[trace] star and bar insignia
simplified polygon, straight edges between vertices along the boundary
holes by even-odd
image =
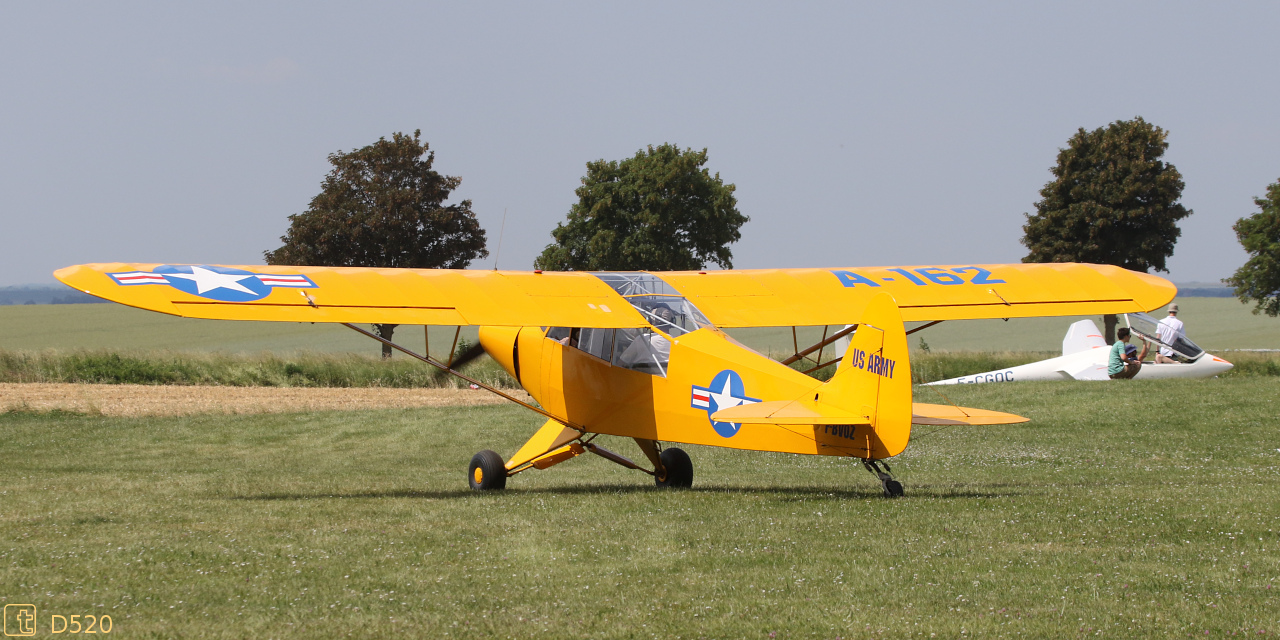
[[[167,285],[187,293],[209,299],[227,302],[247,302],[259,300],[268,296],[275,287],[296,288],[319,288],[308,276],[296,274],[264,274],[226,267],[203,265],[162,265],[151,271],[140,271],[108,273],[114,282],[122,286],[153,285]]]
[[[722,409],[761,402],[761,400],[745,396],[745,387],[741,376],[732,370],[724,370],[715,376],[709,387],[692,386],[691,407],[707,410],[708,418],[714,430],[720,435],[727,438],[736,435],[742,423],[717,422],[710,419],[714,413]]]

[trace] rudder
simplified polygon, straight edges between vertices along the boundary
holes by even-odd
[[[888,294],[879,293],[868,305],[832,380],[818,389],[820,401],[846,407],[869,416],[874,436],[869,441],[871,457],[878,459],[890,457],[902,452],[908,443],[912,420],[912,387],[908,345],[901,313],[895,301]]]

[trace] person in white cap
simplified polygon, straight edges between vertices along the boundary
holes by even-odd
[[[1159,340],[1166,345],[1172,345],[1180,338],[1186,338],[1184,323],[1177,318],[1179,309],[1178,304],[1174,303],[1168,307],[1168,316],[1158,323],[1157,331]],[[1178,362],[1173,358],[1174,352],[1170,347],[1161,345],[1156,358],[1156,363],[1174,363]]]

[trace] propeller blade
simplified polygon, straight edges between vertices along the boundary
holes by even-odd
[[[479,357],[485,354],[482,346],[478,343],[472,345],[460,354],[456,354],[452,362],[451,368],[457,370]]]

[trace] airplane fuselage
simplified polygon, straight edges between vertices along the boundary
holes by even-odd
[[[868,425],[836,429],[829,425],[738,424],[712,421],[710,416],[718,410],[751,403],[795,399],[814,393],[824,383],[738,344],[719,329],[705,328],[671,338],[669,358],[662,374],[639,371],[615,364],[613,353],[597,350],[597,356],[549,337],[545,328],[481,327],[480,340],[486,351],[512,375],[542,408],[567,424],[579,425],[590,432],[641,439],[751,450],[862,457],[887,457],[900,451],[885,451]],[[910,375],[907,363],[903,367],[899,375]]]

